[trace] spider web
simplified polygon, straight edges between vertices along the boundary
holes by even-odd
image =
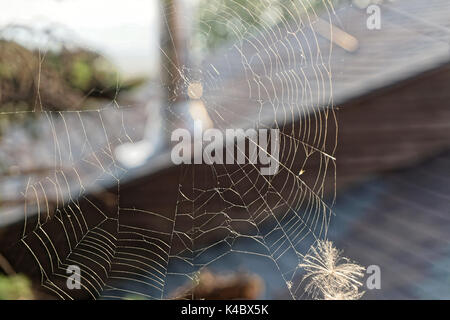
[[[61,299],[90,298],[140,298],[158,299],[171,297],[174,289],[187,281],[196,281],[199,273],[206,268],[214,270],[233,265],[250,257],[254,263],[271,269],[291,298],[303,298],[299,265],[312,243],[325,237],[332,213],[333,193],[328,186],[334,187],[335,159],[337,128],[332,96],[332,76],[330,62],[332,51],[334,8],[329,1],[257,1],[245,6],[237,0],[210,2],[199,20],[194,46],[207,42],[218,25],[228,32],[226,45],[216,49],[213,55],[197,56],[187,65],[174,65],[171,86],[174,96],[186,98],[190,83],[201,82],[204,95],[195,103],[215,128],[276,128],[280,130],[280,148],[279,171],[273,176],[261,176],[258,165],[251,164],[219,165],[181,165],[175,210],[168,214],[133,205],[122,205],[121,186],[129,171],[115,160],[114,146],[142,139],[144,108],[120,106],[115,100],[96,110],[51,111],[40,102],[38,94],[35,111],[17,110],[8,113],[40,113],[38,128],[43,143],[22,145],[27,153],[51,155],[47,157],[36,156],[35,166],[50,167],[50,171],[29,175],[24,190],[9,190],[10,194],[22,192],[25,199],[23,224],[9,244],[7,255],[17,269],[39,277],[42,287]],[[166,132],[181,126],[188,127],[193,108],[183,108],[170,95],[165,107]],[[66,271],[69,264],[81,267],[81,290],[69,290],[65,284],[69,276]],[[17,163],[17,140],[12,140],[15,133],[10,133],[10,163]],[[39,64],[30,70],[40,77],[40,69],[46,58],[42,53]],[[142,197],[152,197],[143,190]]]

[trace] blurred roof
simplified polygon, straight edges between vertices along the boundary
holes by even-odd
[[[365,266],[377,265],[381,268],[382,290],[368,290],[365,298],[376,299],[450,299],[450,293],[450,198],[448,193],[450,182],[450,153],[446,152],[417,166],[412,167],[371,178],[339,195],[334,210],[336,214],[331,223],[329,238],[335,241],[338,247],[345,250],[345,255]]]
[[[235,46],[227,47],[206,64],[207,73],[220,75],[207,79],[212,83],[210,90],[220,110],[234,122],[242,122],[246,115],[248,123],[255,120],[255,110],[259,113],[259,101],[265,101],[272,105],[279,103],[283,105],[295,101],[312,110],[320,106],[330,106],[330,98],[336,106],[351,99],[409,78],[450,62],[450,4],[447,0],[401,0],[379,5],[381,10],[381,28],[377,30],[369,30],[366,25],[369,16],[365,10],[346,5],[336,10],[335,14],[320,17],[310,16],[311,23],[303,21],[308,27],[301,28],[300,22],[293,22],[289,25],[276,27],[264,31],[258,37],[250,38]],[[273,117],[273,106],[264,105],[261,112],[266,114],[269,122]],[[280,112],[279,117],[283,118],[286,108],[278,108]],[[353,50],[351,42],[357,40],[357,49]],[[300,92],[300,98],[292,92],[296,90]],[[351,43],[340,47],[338,42]],[[335,39],[333,44],[328,38]]]

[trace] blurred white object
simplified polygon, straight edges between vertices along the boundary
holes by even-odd
[[[148,158],[149,158],[155,153],[155,148],[150,142],[145,140],[142,140],[135,143],[126,143],[119,146],[115,149],[115,155],[118,161],[122,164],[128,168],[140,166],[144,164]]]

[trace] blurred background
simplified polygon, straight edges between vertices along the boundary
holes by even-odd
[[[38,0],[0,1],[0,214],[0,299],[78,299],[227,298],[308,299],[302,279],[304,272],[298,265],[316,240],[328,238],[349,258],[364,266],[377,265],[381,271],[381,289],[362,288],[366,299],[450,299],[450,20],[450,3],[445,0],[350,1],[286,0],[127,0]],[[177,128],[192,130],[196,119],[206,128],[276,128],[282,131],[279,174],[266,179],[251,165],[174,165],[170,158],[170,133]],[[82,289],[70,290],[66,285],[68,264],[82,266]]]
[[[3,28],[14,25],[30,28],[34,31],[46,30],[61,37],[65,40],[75,43],[79,43],[86,47],[98,52],[110,59],[124,75],[129,76],[137,75],[154,76],[158,72],[157,65],[159,54],[158,46],[159,18],[160,20],[158,1],[142,1],[132,0],[125,5],[122,1],[45,1],[33,2],[25,0],[21,0],[6,4],[2,11],[1,18]],[[26,46],[37,45],[43,50],[48,47],[47,39],[37,36],[33,37],[25,34],[15,34],[13,39]]]

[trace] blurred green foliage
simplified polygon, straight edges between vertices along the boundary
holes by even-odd
[[[76,48],[69,49],[65,48],[58,51],[50,51],[42,53],[38,50],[31,50],[13,41],[0,40],[0,105],[3,111],[10,109],[17,112],[20,105],[21,109],[26,105],[26,110],[34,110],[42,106],[44,110],[79,110],[86,97],[95,97],[113,99],[116,95],[120,79],[118,72],[114,65],[105,58],[95,52],[84,49]],[[125,84],[120,89],[126,90],[130,88]]]
[[[92,79],[94,74],[93,71],[90,67],[87,62],[81,59],[76,59],[73,64],[71,72],[71,76],[70,80],[73,85],[77,88],[81,90],[87,90]]]
[[[0,112],[4,115],[0,119],[0,135],[13,123],[18,123],[32,131],[34,119],[40,110],[55,111],[82,110],[99,108],[99,99],[110,101],[116,100],[119,92],[130,90],[145,82],[145,78],[133,79],[123,81],[116,67],[105,57],[93,51],[78,47],[61,45],[58,49],[54,49],[43,52],[37,49],[30,49],[12,40],[0,39]]]
[[[327,10],[331,11],[333,6],[345,1],[346,0],[200,0],[197,12],[197,19],[198,23],[195,36],[195,46],[200,46],[209,49],[213,49],[229,41],[235,41],[247,34],[256,34],[255,30],[269,29],[274,25],[281,23],[293,29],[301,27],[302,21],[306,20],[306,15],[319,14]]]
[[[25,276],[21,275],[16,275],[10,276],[0,275],[0,300],[28,300],[35,299],[31,288],[31,282]]]

